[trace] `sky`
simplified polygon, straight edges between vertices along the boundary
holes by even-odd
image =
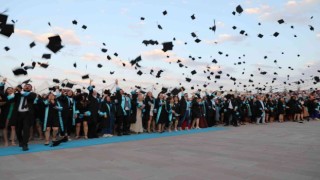
[[[82,80],[81,76],[88,74],[98,90],[113,87],[115,79],[119,79],[119,86],[128,91],[136,85],[151,90],[153,86],[157,92],[163,87],[173,88],[183,86],[187,88],[217,90],[223,85],[223,90],[254,91],[256,87],[265,87],[268,92],[272,87],[273,91],[281,91],[285,89],[297,89],[295,82],[302,80],[306,83],[300,85],[301,89],[320,88],[319,83],[314,85],[313,76],[319,76],[320,64],[320,0],[232,0],[228,1],[208,0],[197,1],[185,0],[164,0],[160,1],[138,0],[54,0],[50,1],[46,0],[0,0],[0,11],[9,16],[9,21],[15,20],[15,32],[10,38],[0,35],[0,75],[9,79],[9,83],[13,86],[28,79],[32,79],[32,83],[38,92],[54,84],[51,79],[56,78],[62,80],[67,79],[77,84],[76,88],[89,85],[89,80]],[[28,76],[14,76],[12,70],[22,64],[29,65],[33,62],[46,62],[50,66],[46,69],[37,66],[32,70],[28,70]],[[47,48],[48,38],[56,34],[60,36],[64,47],[58,53],[53,53]],[[134,59],[140,55],[142,59],[139,70],[130,65],[130,60]],[[162,52],[162,42],[173,42],[173,51]],[[142,40],[158,40],[158,45],[143,45]],[[245,12],[235,15],[231,14],[239,4]],[[43,53],[51,53],[51,60],[42,59]],[[201,43],[196,43],[190,32],[195,32]],[[214,79],[218,71],[222,71],[221,79]],[[210,31],[215,21],[217,27],[216,32]],[[158,70],[163,70],[160,78],[155,78]],[[179,68],[178,59],[187,67]],[[29,44],[35,40],[36,47],[30,48]],[[239,34],[244,29],[248,36]],[[105,53],[101,52],[102,47],[109,50]],[[280,33],[278,37],[271,36],[276,32]],[[137,75],[138,70],[144,72],[141,76]],[[77,25],[72,24],[73,19],[78,21]],[[194,76],[190,73],[194,70],[198,71]],[[281,19],[285,20],[283,24],[277,23]],[[88,29],[81,29],[82,25],[86,25]],[[257,34],[264,34],[263,38],[259,38]],[[102,64],[103,68],[98,68],[96,64]],[[185,78],[192,78],[191,82],[187,82]],[[263,71],[267,72],[266,76],[259,73]],[[111,56],[112,60],[107,60],[107,55]],[[155,70],[153,75],[149,75],[151,70]],[[229,77],[234,77],[237,81],[232,81]],[[190,19],[193,13],[196,19]],[[158,29],[158,24],[162,26],[162,30]],[[5,46],[11,49],[5,52]],[[216,58],[217,64],[211,62]],[[72,67],[76,61],[77,68]],[[311,31],[309,25],[315,28]],[[167,15],[162,14],[166,9]],[[272,83],[273,78],[278,79]],[[119,56],[114,56],[115,51]],[[111,76],[110,71],[115,71]],[[249,78],[254,83],[249,83]],[[238,27],[234,31],[233,26]]]

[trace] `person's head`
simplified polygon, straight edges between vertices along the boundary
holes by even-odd
[[[9,95],[13,94],[14,93],[14,89],[12,87],[8,87],[7,89],[6,87],[5,93]]]
[[[147,94],[148,97],[152,98],[153,96],[152,92],[150,90]]]
[[[28,92],[32,91],[32,85],[30,84],[25,84],[23,88],[23,90]]]
[[[144,95],[141,93],[139,93],[138,96],[138,101],[140,101],[140,102],[144,100]]]
[[[257,101],[262,100],[260,95],[257,95],[256,98],[256,100],[259,100]]]
[[[178,96],[174,96],[174,98],[173,98],[175,103],[178,103],[179,101],[179,100]]]
[[[125,94],[124,90],[122,89],[120,89],[120,93],[121,95]]]
[[[282,102],[284,102],[285,101],[284,97],[281,97],[280,100]]]
[[[171,104],[175,103],[174,102],[174,98],[170,96],[167,98],[167,101]]]
[[[188,100],[188,94],[186,92],[184,95],[185,100]]]
[[[164,100],[164,94],[163,93],[159,93],[158,98],[162,100],[163,98]]]
[[[72,97],[74,95],[73,91],[69,90],[67,93],[68,98],[69,97]]]
[[[98,94],[96,90],[93,90],[92,93],[93,96],[97,96]]]
[[[49,93],[48,98],[49,102],[50,101],[55,99],[55,95],[53,93]]]

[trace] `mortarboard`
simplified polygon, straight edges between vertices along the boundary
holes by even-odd
[[[140,69],[137,73],[137,74],[141,76],[143,73]]]
[[[169,50],[172,50],[173,46],[174,46],[172,42],[164,42],[163,44],[162,42],[163,48],[162,50],[165,52]]]
[[[49,40],[49,42],[47,46],[46,47],[52,51],[54,53],[58,52],[58,51],[64,47],[64,46],[61,45],[61,41],[62,41],[59,35],[54,35],[56,36],[52,36],[48,38]]]
[[[236,12],[240,14],[243,12],[243,7],[242,9],[241,5],[238,5],[236,8]]]
[[[107,59],[110,60],[111,60],[111,58],[108,54],[107,56]]]
[[[276,37],[280,34],[277,32],[276,32],[272,35],[275,37]]]
[[[22,68],[17,68],[13,70],[13,72],[15,76],[22,75],[27,75],[28,74],[26,70]]]
[[[59,79],[53,79],[53,82],[58,83],[60,83]]]
[[[115,71],[110,71],[111,76],[113,74],[114,74]]]
[[[232,27],[233,31],[234,30],[238,28],[235,26]]]
[[[243,35],[245,32],[244,30],[241,30],[239,33]]]
[[[1,27],[7,23],[8,16],[4,14],[0,14],[0,27]]]
[[[192,37],[197,37],[197,36],[193,31],[191,34]]]
[[[163,29],[161,25],[159,24],[157,25],[158,29]]]
[[[310,25],[309,26],[310,30],[313,31],[314,31],[314,27]]]
[[[143,17],[141,17],[140,20],[145,20],[145,18]]]
[[[141,61],[142,59],[141,60],[141,55],[139,56],[135,59],[130,61],[130,62],[132,66]]]
[[[12,24],[1,24],[1,28],[0,33],[1,34],[7,37],[9,37],[13,34],[11,33],[14,33],[14,25]]]
[[[44,59],[50,59],[51,58],[51,54],[43,54],[42,57]]]
[[[30,43],[29,47],[32,48],[36,45],[35,42],[31,42],[33,43]]]
[[[87,27],[88,26],[84,25],[83,24],[82,29],[87,29]]]
[[[160,78],[161,74],[163,71],[164,70],[159,70],[157,73],[156,78]]]
[[[11,49],[7,46],[3,48],[6,50],[4,51],[9,51]]]
[[[258,36],[259,38],[263,38],[263,35],[262,34],[258,34]]]
[[[102,68],[104,66],[102,64],[98,64],[97,66],[98,68]]]
[[[44,63],[39,62],[37,63],[41,66],[39,67],[46,68],[50,65],[46,63]]]
[[[188,82],[191,82],[191,78],[186,78],[187,83]]]
[[[89,79],[89,74],[85,74],[87,75],[83,75],[82,78],[83,79]]]
[[[117,57],[118,55],[119,54],[115,52],[114,55],[115,56]]]
[[[197,38],[198,39],[195,39],[196,44],[197,43],[201,42],[201,40]]]
[[[221,76],[219,75],[215,75],[215,79],[220,79]]]
[[[168,89],[169,88],[162,87],[161,92],[162,93],[167,93]]]
[[[76,61],[73,65],[75,69],[77,66]]]
[[[283,24],[285,22],[283,21],[285,20],[282,19],[278,20],[279,25],[280,24]]]
[[[77,25],[78,22],[75,20],[73,20],[72,23],[73,25]]]
[[[196,70],[192,70],[194,71],[191,71],[192,76],[193,75],[197,73]]]
[[[268,73],[266,71],[262,71],[261,73],[260,71],[260,74],[265,75]]]
[[[216,30],[216,24],[214,19],[214,24],[211,28],[210,26],[209,29],[215,32]]]
[[[193,14],[191,17],[192,20],[196,19],[195,15]]]
[[[166,10],[162,12],[164,14],[162,15],[167,15],[167,11]]]
[[[107,49],[103,48],[100,50],[104,53],[108,52],[107,51]]]
[[[75,85],[69,82],[67,82],[66,87],[72,89],[73,87]]]

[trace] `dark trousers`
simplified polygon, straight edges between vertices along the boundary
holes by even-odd
[[[121,115],[116,117],[117,129],[117,133],[129,133],[130,131],[130,121],[128,113],[126,114],[128,115]]]
[[[17,117],[17,125],[16,130],[17,138],[19,142],[22,146],[27,146],[28,144],[30,133],[30,128],[32,124],[33,126],[32,119],[32,115],[28,112],[18,112]]]
[[[232,118],[232,110],[228,109],[224,114],[224,121],[226,126],[229,126],[230,125],[230,121]]]
[[[97,124],[98,114],[93,114],[91,117],[90,121],[88,121],[88,138],[96,138],[98,137],[97,132]]]

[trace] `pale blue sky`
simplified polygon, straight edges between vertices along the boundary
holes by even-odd
[[[283,88],[283,83],[290,73],[290,82],[301,79],[310,80],[310,75],[317,75],[320,68],[320,52],[318,48],[320,44],[320,0],[299,0],[295,1],[277,0],[204,1],[195,1],[185,0],[169,1],[125,0],[121,1],[111,0],[58,0],[54,1],[40,0],[23,1],[19,0],[0,0],[1,7],[0,12],[8,9],[9,20],[13,19],[18,21],[15,26],[16,32],[8,39],[0,35],[0,57],[1,63],[0,72],[2,76],[8,77],[13,85],[17,82],[32,78],[35,86],[41,89],[45,82],[52,84],[52,78],[68,78],[80,84],[87,84],[88,81],[81,81],[81,75],[89,73],[94,82],[99,88],[112,83],[116,78],[120,79],[125,78],[127,82],[121,82],[122,86],[128,89],[136,84],[142,86],[149,87],[157,82],[161,85],[172,87],[179,86],[179,81],[186,87],[199,84],[199,88],[204,89],[202,84],[210,82],[208,89],[216,90],[222,85],[227,89],[243,90],[243,85],[234,86],[232,81],[225,75],[228,73],[237,78],[237,82],[248,84],[249,78],[253,79],[255,84],[269,82],[275,77],[280,80],[275,82],[273,86]],[[62,42],[65,47],[48,61],[41,59],[42,53],[51,53],[46,47],[47,39],[52,34],[58,34],[62,36]],[[32,61],[49,62],[49,69],[36,68],[28,71],[29,76],[13,77],[12,69],[21,63],[30,64]],[[162,53],[162,45],[145,47],[142,41],[148,39],[153,39],[159,42],[171,41],[175,37],[173,52]],[[128,63],[128,59],[133,59],[141,54],[143,60],[140,64],[145,75],[140,76],[136,75],[137,70],[127,64],[126,69],[122,67],[121,62]],[[216,73],[221,67],[223,73],[221,79],[214,83],[214,75],[211,82],[207,79],[208,74],[203,73],[207,65],[211,65],[211,70]],[[163,69],[162,78],[159,79],[149,75],[150,69],[158,70]],[[240,3],[245,11],[240,16],[231,14]],[[195,32],[202,41],[198,45],[191,36],[190,32]],[[216,34],[209,30],[215,18],[217,26]],[[178,68],[177,59],[182,60],[189,68]],[[108,51],[105,55],[101,52],[102,42],[106,43]],[[265,76],[259,75],[258,67],[269,73]],[[250,36],[246,37],[239,34],[239,30],[245,30]],[[29,45],[32,41],[36,41],[36,46],[30,50]],[[246,61],[246,64],[234,66],[238,61]],[[276,22],[280,19],[284,19],[286,23],[281,25]],[[280,70],[273,62],[276,58],[278,65],[284,68]],[[191,83],[185,82],[185,77],[192,77]],[[109,62],[106,58],[108,53],[114,59]],[[188,56],[203,57],[192,61]],[[281,34],[276,38],[271,35],[276,31]],[[71,23],[75,18],[78,22],[77,27]],[[8,45],[11,49],[8,53],[3,48]],[[211,63],[214,58],[218,61],[218,66]],[[197,17],[193,22],[190,17],[193,13]],[[105,67],[100,69],[96,67],[99,62]],[[87,31],[80,28],[84,24],[88,26]],[[312,25],[316,31],[310,31],[308,25]],[[195,69],[198,73],[192,76],[190,72]],[[157,22],[162,26],[163,30],[157,29]],[[114,76],[109,74],[109,70],[115,70]],[[78,68],[73,68],[74,61],[78,63]],[[265,36],[261,39],[256,36],[260,33]],[[288,70],[288,66],[294,67],[295,71]],[[165,16],[161,15],[164,10],[169,13]],[[118,58],[113,56],[115,51],[119,54]],[[219,55],[217,51],[223,51],[224,55]],[[239,27],[235,30],[231,29],[234,25]],[[102,84],[102,79],[106,80],[107,84]],[[140,21],[140,17],[145,17],[144,21]],[[255,74],[254,78],[250,78],[250,74]],[[241,74],[245,67],[245,75]],[[263,25],[258,27],[258,21]],[[307,89],[312,86],[302,86]],[[272,75],[276,71],[278,76]],[[243,54],[247,55],[239,59]],[[51,27],[47,26],[50,21]],[[250,86],[248,90],[254,89]],[[188,45],[183,44],[188,41]],[[168,61],[173,61],[170,65]],[[294,29],[289,28],[293,25]],[[294,38],[295,33],[298,37]],[[298,59],[297,54],[301,55]]]

